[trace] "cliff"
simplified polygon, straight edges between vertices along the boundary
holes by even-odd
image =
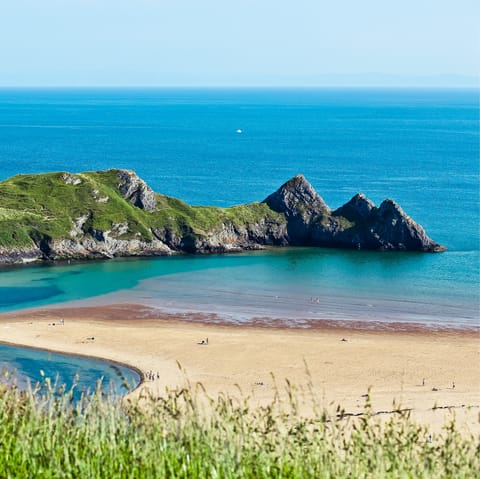
[[[179,252],[198,253],[218,253],[262,248],[269,245],[297,245],[379,250],[440,251],[445,249],[428,237],[422,227],[415,223],[393,200],[386,200],[378,208],[362,194],[357,195],[339,209],[332,211],[303,176],[298,174],[262,202],[225,208],[205,207],[193,207],[177,199],[156,193],[131,170],[109,170],[76,174],[62,172],[34,175],[18,175],[0,183],[0,264],[21,263],[35,261],[130,256],[167,255]]]

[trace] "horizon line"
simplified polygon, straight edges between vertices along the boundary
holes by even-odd
[[[454,85],[446,85],[434,84],[430,85],[420,84],[395,85],[383,84],[377,84],[365,85],[361,84],[341,85],[328,84],[324,85],[304,85],[300,84],[288,85],[261,85],[263,84],[235,85],[216,84],[208,85],[178,85],[170,84],[146,85],[138,84],[134,85],[122,84],[84,84],[80,85],[68,84],[55,84],[37,85],[33,84],[29,85],[0,85],[0,89],[52,89],[56,88],[63,89],[137,89],[142,88],[149,89],[480,89],[480,81],[476,84]]]

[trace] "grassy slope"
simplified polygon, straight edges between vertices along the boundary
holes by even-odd
[[[19,175],[0,183],[0,247],[33,246],[32,238],[46,237],[55,239],[68,238],[73,227],[73,220],[83,216],[88,216],[83,230],[94,229],[100,231],[111,230],[113,224],[127,221],[130,229],[120,237],[123,239],[135,237],[148,241],[153,239],[151,228],[166,228],[180,235],[185,234],[202,235],[215,230],[225,223],[232,223],[240,226],[266,218],[272,221],[281,222],[282,217],[269,209],[267,205],[257,203],[224,209],[211,207],[192,207],[177,199],[157,194],[157,210],[152,212],[144,211],[132,205],[121,196],[117,188],[119,182],[115,169],[103,172],[91,172],[72,176],[81,179],[80,185],[66,184],[63,173],[51,173],[36,175]],[[109,197],[108,202],[99,202],[98,199]]]
[[[477,477],[480,469],[479,437],[460,434],[452,419],[440,434],[430,434],[426,427],[418,425],[405,413],[399,412],[384,420],[372,414],[368,401],[360,418],[347,418],[340,408],[336,416],[330,417],[320,410],[312,397],[317,413],[310,417],[302,417],[296,405],[306,399],[294,388],[287,386],[289,402],[283,403],[277,400],[263,407],[252,407],[247,398],[240,400],[221,395],[207,400],[209,405],[207,414],[200,404],[205,404],[205,394],[197,387],[197,393],[191,388],[168,391],[161,397],[146,397],[142,403],[119,404],[97,392],[91,399],[72,407],[70,392],[55,395],[47,379],[42,389],[48,391],[44,396],[32,393],[20,394],[14,389],[0,388],[0,477],[9,478],[185,478],[337,478],[406,478],[429,479]]]

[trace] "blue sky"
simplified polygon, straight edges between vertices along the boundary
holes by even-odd
[[[479,29],[480,3],[476,0],[275,0],[1,0],[0,5],[0,86],[221,86],[424,85],[453,86],[473,85],[478,82],[480,51]]]

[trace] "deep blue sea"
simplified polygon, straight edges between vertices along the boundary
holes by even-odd
[[[326,319],[415,322],[463,327],[479,325],[479,94],[478,90],[310,89],[0,89],[0,180],[21,173],[67,170],[73,172],[114,168],[134,169],[155,191],[181,198],[192,204],[224,206],[261,200],[297,173],[303,173],[330,206],[336,208],[361,191],[378,204],[387,197],[396,200],[410,216],[423,225],[431,237],[448,248],[447,253],[433,254],[350,252],[324,249],[288,249],[228,256],[162,258],[147,260],[119,260],[67,265],[13,268],[0,271],[0,311],[102,296],[92,301],[134,301],[177,312],[210,311],[227,321],[247,321],[255,317],[282,317],[295,322]]]

